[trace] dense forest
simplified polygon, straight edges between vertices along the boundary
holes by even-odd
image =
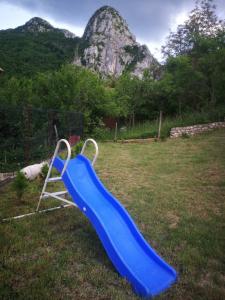
[[[23,32],[9,29],[9,30],[0,30],[0,66],[6,73],[7,77],[15,76],[16,77],[27,76],[32,76],[38,72],[44,72],[59,69],[60,66],[66,63],[70,63],[74,56],[74,52],[80,41],[80,37],[72,38],[66,38],[62,32],[50,31],[52,32]]]
[[[11,34],[8,30],[0,33],[0,45],[1,67],[6,70],[0,77],[0,105],[14,107],[30,105],[42,108],[55,108],[63,110],[75,110],[83,113],[85,122],[86,130],[91,131],[102,123],[103,117],[110,117],[121,118],[133,125],[137,121],[153,120],[161,109],[166,116],[181,116],[185,114],[212,112],[218,111],[221,115],[225,115],[225,26],[223,20],[219,20],[212,0],[196,1],[195,8],[191,11],[187,20],[184,24],[179,25],[176,31],[170,33],[165,44],[162,48],[164,56],[164,64],[145,71],[143,79],[136,78],[127,73],[118,78],[101,78],[101,75],[81,67],[69,64],[80,39],[67,39],[58,33],[57,37],[51,33],[28,34],[20,33]],[[8,44],[12,45],[10,53],[5,50]],[[7,71],[7,66],[11,61],[15,62]]]

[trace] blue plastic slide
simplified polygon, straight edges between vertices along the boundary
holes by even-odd
[[[126,210],[118,201],[115,197],[111,195],[98,178],[89,160],[84,155],[79,155],[75,158],[70,160],[66,170],[62,177],[64,183],[73,200],[84,214],[88,217],[96,231],[108,255],[118,272],[130,282],[138,295],[149,297],[155,296],[167,288],[176,281],[177,276],[176,271],[161,258],[156,253],[145,240],[137,227]],[[58,157],[56,157],[52,165],[61,173],[65,162]]]

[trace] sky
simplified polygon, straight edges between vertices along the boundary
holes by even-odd
[[[178,25],[183,23],[194,6],[196,0],[0,0],[0,29],[14,28],[23,24],[33,17],[37,16],[46,20],[56,27],[67,29],[81,37],[89,19],[97,9],[104,5],[109,5],[117,9],[122,17],[126,20],[131,31],[136,37],[137,41],[142,44],[146,44],[155,57],[160,60],[162,59],[160,51],[161,47],[165,42],[166,38],[171,30],[174,31]],[[225,19],[225,0],[213,0],[217,7],[217,14],[221,19]]]

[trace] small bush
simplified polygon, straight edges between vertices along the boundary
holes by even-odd
[[[181,136],[181,137],[185,139],[190,137],[188,134],[183,132]]]
[[[76,155],[80,154],[81,151],[83,146],[83,142],[80,142],[76,144],[75,147],[75,151]]]
[[[44,164],[41,170],[40,177],[41,175],[41,178],[45,179],[47,176],[49,169],[49,167],[47,163],[45,164]]]
[[[160,141],[166,141],[167,140],[167,136],[166,135],[162,135],[160,138]]]
[[[106,140],[111,138],[111,139],[113,138],[110,133],[110,129],[105,127],[96,127],[93,129],[93,133],[92,134],[95,139],[100,140]]]
[[[81,142],[79,142],[73,147],[71,155],[73,156],[71,157],[74,157],[79,154],[80,154],[81,151],[83,146],[83,142],[79,141]]]
[[[21,200],[23,195],[25,191],[28,186],[28,181],[25,176],[22,172],[17,172],[17,174],[14,181],[12,187],[13,185],[13,189],[16,193],[18,201],[19,200]]]
[[[143,139],[145,139],[150,138],[152,134],[149,132],[144,132],[139,135],[139,137]]]

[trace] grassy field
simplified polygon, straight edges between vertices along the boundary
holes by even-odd
[[[146,239],[159,254],[179,272],[179,281],[166,292],[155,299],[213,299],[225,299],[225,133],[225,129],[190,138],[140,144],[99,143],[100,153],[96,166],[97,173],[107,187],[125,206],[137,224]],[[95,232],[87,219],[77,209],[70,208],[24,219],[0,224],[0,242],[1,246],[0,263],[0,299],[138,299],[126,281],[120,277],[109,260]],[[35,209],[42,183],[40,179],[31,184],[23,201],[17,201],[10,184],[0,191],[0,210],[1,218],[30,211]],[[54,201],[43,206],[52,205]]]

